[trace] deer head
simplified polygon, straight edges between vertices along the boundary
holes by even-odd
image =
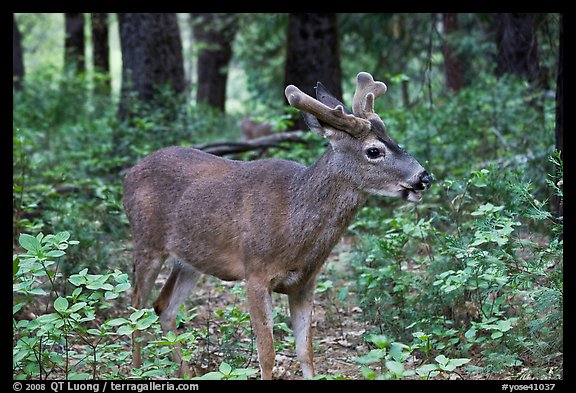
[[[302,111],[306,122],[312,130],[328,139],[335,154],[341,157],[339,161],[343,172],[347,171],[356,183],[358,188],[372,194],[401,197],[414,203],[421,200],[420,191],[427,189],[430,185],[432,178],[417,161],[402,149],[398,145],[388,134],[384,123],[374,110],[374,101],[388,90],[384,82],[376,82],[371,75],[365,72],[360,72],[357,77],[357,84],[353,100],[352,112],[342,103],[326,90],[319,81],[316,87],[316,100],[292,85],[286,87],[285,94],[290,104]]]

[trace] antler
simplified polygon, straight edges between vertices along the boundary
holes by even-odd
[[[371,130],[371,123],[366,119],[355,116],[352,114],[346,114],[342,105],[338,105],[333,109],[303,92],[294,85],[288,85],[285,90],[286,97],[292,106],[314,116],[323,122],[337,129],[342,130],[353,135],[360,135]]]
[[[387,92],[387,86],[382,82],[378,81],[374,81],[373,77],[368,72],[360,72],[357,76],[357,83],[352,105],[353,113],[356,116],[367,120],[376,119],[381,121],[380,117],[374,112],[374,100]]]

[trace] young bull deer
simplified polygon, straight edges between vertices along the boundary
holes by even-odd
[[[272,291],[288,295],[292,327],[296,342],[296,351],[304,378],[314,376],[311,323],[315,278],[329,254],[369,194],[401,197],[414,203],[421,199],[420,191],[428,188],[432,179],[420,164],[390,138],[381,119],[374,111],[374,100],[386,92],[386,84],[374,81],[370,74],[361,71],[358,76],[351,112],[318,82],[315,100],[291,84],[284,90],[289,103],[301,111],[311,129],[328,139],[329,145],[322,157],[310,167],[279,159],[240,162],[217,157],[191,148],[167,147],[149,155],[128,172],[125,179],[124,206],[133,230],[135,260],[133,303],[134,308],[143,308],[163,263],[170,257],[173,261],[172,270],[154,305],[164,331],[175,330],[176,313],[202,272],[226,280],[245,280],[249,312],[256,339],[262,379],[271,379],[275,359],[271,296]],[[139,367],[141,362],[140,345],[137,332],[134,337],[134,366]],[[182,361],[179,349],[174,348],[174,361],[181,363],[181,375],[189,371]]]

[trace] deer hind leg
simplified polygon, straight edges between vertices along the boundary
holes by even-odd
[[[311,325],[313,302],[314,286],[310,285],[295,293],[289,294],[289,305],[293,332],[295,337],[297,357],[300,363],[304,378],[312,378],[314,375],[313,354]]]
[[[144,308],[152,290],[156,279],[167,256],[160,253],[136,251],[135,252],[134,273],[133,279],[134,283],[132,298],[132,306],[137,309]],[[141,332],[137,330],[132,333],[133,353],[133,365],[136,369],[141,366],[141,354],[142,344],[139,339]]]
[[[195,285],[201,273],[196,270],[184,262],[174,260],[172,270],[158,297],[153,305],[156,312],[159,316],[162,329],[165,333],[171,331],[176,331],[176,318],[179,308],[185,301],[191,290]],[[180,342],[173,350],[173,361],[180,365],[179,377],[183,377],[187,374],[190,375],[190,371],[188,365],[182,361]]]

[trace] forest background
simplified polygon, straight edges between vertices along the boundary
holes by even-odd
[[[388,85],[388,93],[375,104],[391,135],[433,174],[435,183],[418,206],[389,198],[369,198],[318,278],[314,328],[319,379],[558,379],[563,377],[563,14],[465,14],[443,13],[399,14],[47,14],[15,13],[13,25],[13,378],[173,378],[177,368],[168,355],[173,343],[184,343],[185,355],[200,378],[235,379],[255,378],[257,362],[243,286],[204,278],[179,315],[179,334],[162,335],[154,311],[130,309],[131,236],[122,205],[122,178],[128,168],[149,153],[169,145],[193,146],[234,159],[288,158],[310,165],[327,146],[323,139],[306,130],[297,112],[288,107],[282,89],[292,83],[311,95],[318,80],[345,103],[351,103],[356,73],[365,70]],[[275,297],[276,378],[299,378],[285,298]],[[142,368],[131,369],[130,335],[135,329],[149,332]]]

